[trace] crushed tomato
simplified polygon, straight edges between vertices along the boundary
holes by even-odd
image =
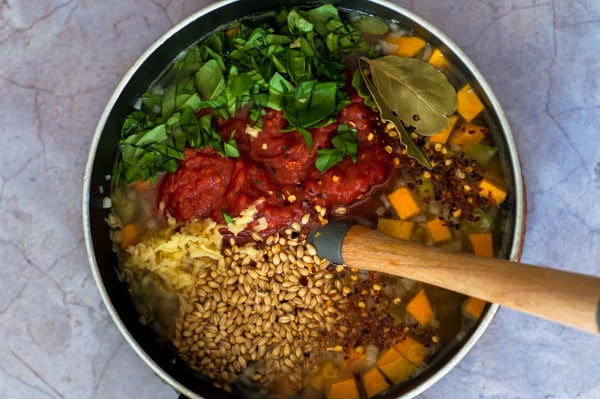
[[[393,153],[386,151],[386,137],[377,112],[365,105],[360,97],[355,94],[351,103],[338,114],[336,121],[322,128],[310,129],[313,139],[313,147],[309,150],[302,135],[297,132],[281,132],[288,126],[282,112],[269,109],[263,117],[262,129],[254,139],[244,131],[249,122],[246,115],[215,123],[219,132],[225,139],[234,134],[240,151],[240,158],[224,158],[211,148],[187,149],[184,158],[176,172],[168,174],[161,182],[159,200],[163,202],[166,210],[181,222],[196,218],[211,218],[220,223],[224,222],[223,211],[234,217],[260,199],[265,200],[258,204],[254,222],[250,223],[239,236],[248,238],[261,217],[265,219],[267,227],[258,233],[264,237],[287,228],[295,221],[299,222],[306,213],[310,218],[307,229],[319,223],[319,213],[314,209],[318,205],[330,211],[339,206],[349,206],[366,196],[374,187],[384,184],[391,176],[393,169]],[[336,133],[340,123],[357,128],[358,159],[355,164],[348,156],[323,174],[314,167],[317,151],[322,148],[332,148],[331,139]]]

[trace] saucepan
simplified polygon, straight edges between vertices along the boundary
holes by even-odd
[[[155,374],[183,396],[193,398],[214,398],[235,397],[236,393],[229,393],[211,383],[210,379],[190,369],[170,345],[157,338],[156,331],[141,319],[119,267],[119,259],[114,247],[114,233],[109,222],[111,214],[111,192],[114,188],[115,163],[123,150],[121,139],[123,124],[132,111],[139,108],[139,102],[152,83],[159,78],[174,59],[184,51],[219,27],[261,12],[271,12],[282,7],[317,7],[322,3],[285,0],[241,0],[215,3],[193,14],[168,31],[143,54],[125,75],[110,98],[95,131],[85,172],[83,192],[83,220],[86,244],[92,272],[107,310],[126,341]],[[501,202],[502,226],[495,226],[502,233],[496,236],[493,256],[513,261],[519,260],[524,237],[525,213],[525,194],[519,159],[509,125],[499,103],[482,75],[461,49],[437,28],[413,13],[392,3],[379,0],[335,0],[328,2],[348,14],[358,12],[392,22],[398,29],[398,36],[407,31],[427,42],[427,49],[421,50],[420,57],[427,60],[435,54],[442,55],[445,61],[453,66],[461,81],[478,100],[485,112],[479,116],[497,147],[498,169],[504,180],[501,189],[489,189],[488,200]],[[471,325],[455,336],[417,373],[397,384],[390,384],[389,378],[381,379],[387,388],[377,391],[378,397],[410,398],[424,392],[450,371],[477,342],[493,319],[499,306],[489,303],[483,303]],[[429,225],[434,234],[449,234],[445,225],[439,226]],[[366,397],[372,386],[360,388],[360,394]],[[479,245],[473,241],[473,249]]]

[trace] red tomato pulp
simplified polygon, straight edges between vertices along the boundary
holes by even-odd
[[[225,158],[209,148],[186,150],[184,159],[176,172],[167,175],[161,184],[159,200],[164,202],[166,211],[182,222],[195,218],[211,218],[220,223],[224,222],[223,212],[234,217],[254,203],[258,204],[254,222],[247,226],[241,236],[248,236],[261,218],[266,220],[267,227],[259,232],[263,236],[285,229],[295,221],[300,222],[305,213],[311,215],[307,228],[319,223],[318,212],[314,209],[318,205],[330,211],[339,206],[349,206],[368,195],[373,188],[387,182],[393,170],[393,151],[386,147],[386,137],[377,113],[365,104],[359,96],[354,96],[353,101],[338,114],[335,122],[321,128],[311,129],[314,145],[309,149],[303,136],[296,131],[281,132],[288,126],[282,112],[269,109],[263,118],[262,128],[254,138],[245,131],[250,121],[243,115],[224,121],[217,121],[216,126],[220,134],[227,139],[233,134],[237,140],[240,158]],[[322,174],[315,166],[318,149],[332,148],[331,140],[341,123],[357,129],[358,159],[355,164],[349,156]]]

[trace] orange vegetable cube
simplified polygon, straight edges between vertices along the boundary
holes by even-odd
[[[401,354],[411,362],[416,365],[419,365],[424,360],[427,355],[427,350],[424,345],[412,338],[408,336],[406,336],[394,345],[394,349]]]
[[[507,195],[507,190],[504,188],[502,183],[498,181],[493,176],[487,175],[480,182],[478,187],[482,190],[478,193],[483,197],[486,198],[491,202],[496,205],[501,204],[505,199]]]
[[[487,257],[494,257],[493,244],[493,238],[491,232],[484,232],[482,233],[473,233],[468,235],[468,237],[473,249],[473,252],[477,255]]]
[[[391,36],[387,38],[388,43],[392,44],[395,48],[393,53],[396,55],[406,57],[412,57],[416,55],[419,51],[425,47],[426,43],[423,39],[415,36]]]
[[[401,382],[407,378],[416,370],[417,366],[410,361],[400,353],[393,348],[389,348],[381,353],[379,358],[377,361],[377,366],[382,373],[391,381],[395,383]]]
[[[451,115],[449,118],[449,122],[447,126],[443,129],[437,133],[429,137],[429,141],[435,143],[445,144],[447,141],[458,119],[458,115]]]
[[[327,396],[328,399],[360,399],[359,391],[358,390],[355,379],[352,377],[333,383],[328,391]]]
[[[399,352],[392,347],[389,348],[381,351],[378,356],[377,361],[377,365],[380,366],[393,362],[399,357],[403,357],[400,352]]]
[[[448,227],[447,222],[439,218],[435,218],[430,220],[426,224],[427,229],[433,241],[437,243],[450,240],[452,237],[452,230]]]
[[[378,221],[377,229],[382,232],[394,237],[404,240],[410,240],[414,229],[414,223],[409,221],[404,221],[395,219],[383,218],[379,218]]]
[[[317,389],[322,391],[326,385],[327,381],[333,378],[339,377],[340,373],[339,367],[335,365],[331,360],[325,361],[313,375],[311,381],[313,386]]]
[[[445,67],[447,63],[446,64],[446,59],[442,52],[438,49],[436,49],[438,48],[434,49],[430,58],[428,62],[433,66],[439,69],[441,69]]]
[[[425,326],[429,326],[433,320],[433,312],[429,301],[424,289],[420,289],[417,294],[413,297],[407,305],[406,309],[408,313],[418,321],[421,325]]]
[[[460,89],[457,93],[457,110],[462,117],[468,122],[474,119],[484,108],[484,106],[478,96],[469,84],[467,84]]]
[[[363,370],[367,362],[367,355],[363,348],[360,352],[355,349],[350,349],[346,356],[344,356],[344,359],[341,365],[341,369],[345,371],[349,371],[353,372]]]
[[[411,190],[406,187],[400,187],[388,195],[388,198],[392,206],[395,210],[400,219],[404,220],[416,215],[420,213],[421,209],[416,199]]]
[[[386,389],[390,386],[385,378],[377,368],[373,368],[365,372],[362,376],[362,383],[368,398],[376,395]]]
[[[479,143],[487,136],[488,132],[487,127],[471,123],[464,123],[452,132],[452,133],[448,140],[450,144],[461,146],[466,146]]]
[[[136,223],[131,223],[124,226],[121,231],[121,244],[124,249],[130,246],[135,245],[139,242],[141,233],[140,228]]]
[[[466,315],[475,319],[479,319],[485,307],[486,302],[478,298],[470,297],[465,300],[463,307],[463,311]]]

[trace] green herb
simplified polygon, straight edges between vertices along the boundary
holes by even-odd
[[[221,213],[223,217],[226,224],[229,224],[234,222],[234,217],[232,216],[224,210],[221,210]]]
[[[123,125],[120,144],[121,152],[118,174],[125,182],[155,178],[162,172],[176,170],[186,148],[212,147],[225,157],[240,157],[235,138],[223,139],[213,126],[215,118],[230,119],[249,106],[250,119],[260,129],[261,119],[267,107],[282,111],[289,124],[289,131],[296,130],[302,134],[308,147],[312,149],[312,136],[309,130],[331,123],[335,114],[350,102],[344,90],[346,65],[344,57],[351,52],[368,49],[359,30],[341,19],[335,6],[325,5],[309,10],[294,8],[277,13],[274,18],[250,26],[240,23],[231,25],[221,32],[214,33],[206,40],[190,48],[176,58],[172,68],[141,99],[136,109],[126,119]]]
[[[237,158],[241,155],[237,146],[237,143],[234,137],[235,133],[235,131],[234,131],[231,136],[229,140],[225,141],[223,144],[223,151],[225,155],[226,156],[232,158]]]
[[[415,59],[396,56],[386,56],[373,60],[361,56],[359,62],[359,69],[367,88],[380,111],[381,118],[394,124],[399,133],[401,142],[406,148],[408,155],[414,158],[427,168],[431,168],[431,163],[424,150],[415,144],[406,129],[407,126],[414,126],[419,134],[428,135],[435,134],[449,123],[448,116],[456,110],[456,90],[443,74],[430,65]],[[354,82],[355,87],[360,87],[360,83]]]
[[[281,103],[284,114],[289,123],[291,128],[286,130],[298,130],[304,137],[308,148],[312,150],[312,135],[306,129],[327,125],[330,121],[326,119],[332,115],[336,109],[337,86],[334,82],[318,83],[316,80],[311,80],[300,84],[293,93],[287,93],[282,96]]]
[[[358,146],[356,134],[357,130],[346,125],[341,124],[338,127],[336,136],[333,137],[331,141],[334,147],[331,149],[319,149],[317,152],[317,156],[315,163],[316,168],[322,173],[328,170],[344,159],[346,156],[350,156],[354,163],[356,163],[358,159]]]
[[[199,94],[203,100],[216,100],[225,92],[225,81],[223,73],[219,64],[216,59],[210,59],[202,65],[195,75],[195,85]]]

